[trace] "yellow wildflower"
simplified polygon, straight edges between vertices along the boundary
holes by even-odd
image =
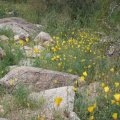
[[[103,83],[101,83],[101,87],[105,87],[105,84]]]
[[[114,68],[111,68],[110,71],[113,72],[114,72]]]
[[[94,106],[90,106],[89,108],[88,106],[88,112],[92,113],[94,110]]]
[[[119,95],[118,93],[114,95],[114,97],[117,102],[120,102],[120,93]]]
[[[55,61],[57,59],[54,57],[50,59],[53,61]]]
[[[43,116],[41,116],[41,120],[45,120],[45,117]]]
[[[56,40],[59,40],[59,37],[57,35]]]
[[[59,107],[63,99],[60,97],[56,97],[54,100],[57,107]]]
[[[79,48],[80,48],[80,45],[76,46]]]
[[[39,52],[38,48],[34,48],[34,53],[36,54],[40,53]]]
[[[78,88],[74,87],[73,86],[73,91],[76,92],[78,91]]]
[[[81,76],[80,79],[81,81],[85,81],[85,77],[83,76]]]
[[[113,113],[112,117],[113,117],[114,120],[117,120],[118,116],[118,114],[117,113]]]
[[[9,83],[12,87],[14,84],[14,80],[12,78],[9,82]]]
[[[108,93],[110,89],[109,88],[107,85],[105,88],[104,86],[104,90],[107,94]]]
[[[87,77],[87,75],[88,75],[86,71],[84,73],[83,71],[83,76]]]
[[[19,40],[19,43],[22,47],[24,44],[23,40]]]
[[[90,116],[89,120],[94,120],[94,116]]]
[[[114,104],[117,102],[115,100],[111,100],[111,103]]]
[[[52,47],[52,51],[55,52],[58,50],[54,47]]]
[[[78,80],[77,80],[73,83],[76,85],[78,85]]]
[[[29,43],[29,38],[28,37],[25,39],[27,43],[28,41]]]
[[[74,35],[74,32],[72,32],[72,35]]]
[[[58,63],[59,68],[61,65],[62,67],[62,62]]]
[[[41,120],[39,113],[37,119],[37,120]]]
[[[90,48],[89,47],[85,48],[88,50],[86,51],[90,51]]]
[[[82,59],[81,62],[85,62],[85,59]]]
[[[58,59],[60,59],[60,56],[58,55],[55,57]]]
[[[119,82],[115,82],[115,87],[118,87],[120,83]]]
[[[88,65],[88,68],[91,68],[91,65]]]

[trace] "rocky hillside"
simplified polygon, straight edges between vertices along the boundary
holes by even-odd
[[[33,24],[28,22],[23,19],[15,17],[6,18],[0,19],[0,120],[88,120],[116,120],[120,119],[120,113],[119,109],[120,101],[120,78],[120,56],[119,37],[116,42],[108,42],[107,39],[115,40],[116,38],[109,36],[104,33],[99,32],[89,29],[80,29],[72,32],[68,30],[68,34],[62,32],[57,36],[53,36],[45,31],[43,26],[38,24]]]

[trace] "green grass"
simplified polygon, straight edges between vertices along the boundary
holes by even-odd
[[[48,47],[48,49],[42,53],[40,58],[36,58],[35,65],[33,66],[38,67],[40,67],[48,69],[56,70],[70,73],[80,75],[78,76],[82,76],[82,74],[85,70],[88,74],[89,75],[85,78],[87,79],[86,81],[90,83],[94,81],[98,81],[101,79],[109,79],[111,75],[110,70],[112,68],[114,68],[117,73],[117,71],[119,72],[120,65],[118,61],[120,60],[120,58],[118,57],[114,57],[114,59],[111,57],[105,56],[105,51],[107,44],[104,49],[104,46],[100,46],[99,39],[100,39],[97,35],[93,34],[90,32],[77,32],[73,34],[75,35],[68,35],[72,37],[64,37],[64,38],[60,35],[61,36],[56,36],[55,40],[56,42],[54,46],[52,47]],[[101,75],[104,73],[106,75]],[[109,78],[106,77],[109,76]]]
[[[27,89],[21,84],[22,85],[19,85],[17,89],[14,91],[13,95],[15,98],[16,105],[17,104],[19,105],[17,106],[28,107],[29,102],[28,97],[29,93]]]
[[[99,85],[100,85],[100,89],[97,92],[97,97],[93,97],[87,101],[87,98],[84,97],[87,95],[89,98],[89,94],[84,94],[82,92],[82,94],[78,92],[76,93],[75,104],[74,110],[77,114],[81,120],[87,120],[91,117],[89,116],[94,116],[94,119],[101,120],[107,120],[105,119],[113,120],[112,116],[114,112],[115,113],[118,113],[118,120],[120,116],[119,117],[120,112],[120,110],[119,112],[120,106],[115,104],[114,103],[113,105],[111,101],[114,100],[114,96],[117,92],[118,94],[120,89],[119,86],[117,87],[115,87],[115,82],[116,82],[120,83],[120,80],[116,77],[120,77],[120,75],[115,75],[116,76],[112,77],[112,80],[110,81],[101,81]],[[96,107],[93,113],[89,113],[88,111],[88,107],[89,107],[94,104],[95,103],[96,103]],[[106,85],[109,86],[110,90],[108,93],[105,93],[104,88]],[[95,99],[95,102],[90,104],[87,103],[90,102],[94,99]],[[101,83],[104,82],[105,84],[105,86],[103,87],[101,87]],[[91,92],[90,94],[92,94]]]
[[[16,46],[12,43],[15,41],[10,41],[12,42],[5,45],[0,43],[0,47],[3,48],[4,52],[5,50],[6,56],[5,55],[4,60],[1,60],[0,63],[0,78],[4,76],[8,70],[8,67],[12,65],[17,65],[19,62],[24,56],[23,55],[23,51],[21,51],[19,46]]]
[[[5,29],[0,29],[0,35],[4,35],[8,37],[9,38],[13,38],[14,34],[12,30],[7,28],[3,28]]]
[[[4,95],[6,92],[6,90],[4,86],[0,85],[0,97]]]
[[[79,83],[79,80],[84,76],[86,84],[88,85],[97,81],[101,84],[102,82],[106,83],[102,90],[98,91],[99,96],[96,98],[96,102],[97,106],[94,112],[90,114],[87,109],[91,105],[95,103],[88,104],[93,98],[87,100],[88,96],[82,96],[80,92],[76,93],[75,104],[75,111],[81,120],[89,120],[90,116],[92,116],[93,115],[95,119],[100,120],[105,120],[107,119],[112,120],[112,114],[116,112],[119,116],[119,105],[112,105],[110,100],[114,99],[114,94],[119,93],[119,87],[116,88],[114,84],[116,83],[116,82],[120,84],[120,78],[119,80],[120,74],[120,65],[119,60],[120,62],[120,57],[118,56],[106,56],[105,54],[106,48],[111,44],[107,43],[101,45],[99,39],[100,41],[100,37],[95,32],[87,31],[78,31],[70,33],[69,34],[68,36],[67,36],[63,34],[52,38],[56,39],[55,40],[55,45],[51,47],[48,47],[48,49],[42,53],[40,58],[36,58],[35,66],[38,67],[49,69],[66,72],[68,73],[75,74],[80,76],[80,78],[77,83]],[[109,85],[110,91],[107,96],[107,100],[106,98],[106,94],[104,91],[104,87]],[[86,76],[82,73],[87,72],[87,76]],[[85,95],[88,93],[87,92],[83,94]],[[77,84],[78,88],[79,90],[79,84],[78,86]],[[86,88],[87,90],[87,85]]]
[[[53,34],[57,34],[62,31],[63,32],[67,32],[68,29],[77,28],[77,29],[82,28],[90,28],[104,31],[110,34],[110,31],[114,28],[115,29],[116,29],[116,25],[119,25],[120,17],[119,13],[119,1],[115,0],[118,5],[114,10],[113,13],[111,14],[112,11],[109,9],[111,4],[114,1],[105,0],[101,0],[93,2],[91,1],[83,1],[75,0],[74,2],[70,1],[69,0],[67,4],[66,1],[54,1],[54,0],[46,2],[42,0],[43,1],[36,0],[34,1],[32,0],[27,2],[21,1],[16,1],[18,2],[13,1],[9,2],[1,1],[0,8],[0,18],[9,17],[21,17],[33,23],[36,23],[41,24],[44,26],[45,30]],[[108,27],[109,25],[112,29],[108,29],[110,28]],[[11,15],[8,13],[13,12]],[[79,3],[79,7],[78,5]]]
[[[24,1],[20,2],[18,1],[14,3],[10,1],[5,2],[1,1],[0,4],[0,18],[9,17],[21,17],[25,19],[30,22],[35,23],[41,24],[44,26],[44,30],[52,34],[55,41],[55,46],[49,46],[45,51],[41,52],[41,58],[35,58],[35,62],[34,66],[53,70],[65,72],[73,74],[80,75],[80,81],[83,76],[87,85],[88,85],[97,81],[101,84],[101,83],[105,83],[104,87],[98,91],[98,96],[96,99],[96,107],[93,113],[88,112],[87,108],[95,103],[88,104],[91,100],[85,100],[85,96],[78,92],[76,93],[74,110],[77,114],[81,120],[89,120],[90,116],[94,116],[95,120],[112,120],[112,113],[118,113],[118,119],[120,119],[120,106],[115,104],[111,104],[111,102],[114,98],[114,94],[119,93],[120,90],[119,87],[115,87],[115,82],[120,83],[120,59],[119,55],[110,57],[105,54],[107,48],[111,45],[118,45],[120,36],[118,28],[115,26],[119,26],[120,22],[120,11],[118,6],[111,15],[110,5],[114,1],[104,0],[98,0],[96,6],[91,6],[91,1],[85,1],[86,3],[85,5],[83,1],[78,1],[84,6],[77,10],[76,7],[77,0],[72,3],[71,7],[69,7],[60,3],[59,4],[53,0],[46,9],[46,4],[42,1],[38,4],[39,1],[35,0],[38,1],[33,4],[24,2]],[[5,106],[7,112],[4,116],[8,115],[12,110],[29,108],[28,105],[32,109],[43,105],[45,101],[42,97],[39,104],[34,101],[28,100],[29,92],[22,84],[12,93],[14,99],[12,105],[6,100],[3,105]],[[14,40],[10,40],[8,44],[4,45],[1,42],[0,45],[5,51],[6,55],[4,59],[0,61],[0,79],[9,71],[7,66],[13,65],[17,65],[22,58],[24,58],[23,53],[25,51],[21,51],[19,45],[13,45]],[[106,32],[105,36],[110,36],[114,40],[103,43],[99,42],[102,36],[96,32]],[[7,29],[0,29],[0,35],[5,35],[12,39],[14,34],[11,30]],[[2,86],[0,86],[0,96],[1,98],[8,93],[6,93],[6,89]],[[59,111],[55,111],[54,116],[56,120],[61,120],[63,119]],[[105,86],[109,86],[110,90],[107,94],[103,91]],[[37,120],[37,116],[30,118],[32,120]],[[33,46],[32,42],[27,44]],[[120,0],[116,0],[117,5]],[[86,72],[87,74],[86,76],[82,73]],[[13,12],[10,16],[9,12]],[[87,6],[88,9],[84,8]],[[100,2],[102,4],[97,4]],[[79,84],[77,87],[79,88]]]
[[[34,110],[37,111],[41,111],[41,109],[43,106],[45,102],[45,99],[41,97],[39,101],[40,102],[35,102],[37,101],[32,100],[29,98],[30,90],[28,90],[21,82],[17,87],[17,88],[11,91],[11,92],[7,90],[2,86],[0,86],[0,105],[3,106],[4,111],[2,114],[0,111],[0,117],[5,117],[3,118],[7,117],[9,118],[13,117],[12,114],[17,114],[15,115],[16,119],[18,117],[20,117],[20,119],[22,119],[27,115],[24,113],[20,116],[22,110],[23,113],[25,109],[26,110],[32,113]],[[33,116],[32,114],[28,116],[27,119],[30,120],[30,119],[37,120],[37,114],[34,118]]]

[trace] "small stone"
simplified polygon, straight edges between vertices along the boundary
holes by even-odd
[[[9,38],[7,36],[3,35],[1,35],[0,38],[0,42],[5,42],[9,40]]]
[[[53,44],[53,41],[51,37],[48,33],[42,32],[40,32],[35,38],[34,40],[36,44],[39,44],[45,47],[46,46]]]

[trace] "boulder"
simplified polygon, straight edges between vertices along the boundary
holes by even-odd
[[[0,47],[0,59],[1,61],[4,57],[6,55],[4,50]]]
[[[16,88],[19,83],[22,83],[29,88],[34,91],[39,91],[47,89],[60,87],[64,86],[71,85],[73,84],[75,80],[79,78],[79,76],[65,73],[61,72],[53,71],[40,68],[29,67],[25,66],[20,66],[22,67],[18,67],[12,70],[6,75],[1,79],[0,78],[0,83],[1,85],[5,85],[7,88],[11,88],[12,86],[16,86]],[[12,81],[12,85],[11,87],[11,83]]]
[[[65,117],[65,120],[80,120],[77,116],[73,111],[74,106],[74,102],[75,92],[73,91],[73,87],[71,86],[66,86],[64,87],[56,88],[48,90],[42,91],[38,93],[34,92],[30,94],[29,99],[37,102],[37,103],[39,102],[41,98],[45,100],[44,104],[43,104],[41,109],[43,110],[41,111],[45,111],[44,113],[47,118],[49,118],[49,120],[51,120],[55,119],[54,116],[55,112],[54,114],[55,110],[56,112],[60,112],[60,117],[61,115],[64,119]],[[62,99],[62,101],[59,107],[56,106],[55,102],[55,98],[58,98],[56,97],[61,97]]]
[[[11,18],[6,18],[0,19],[0,29],[7,28],[11,29],[15,34],[22,35],[20,34],[28,35],[33,36],[31,35],[38,34],[41,29],[41,28],[36,26],[36,25],[25,21],[24,19],[15,17],[9,17]]]
[[[14,108],[12,107],[15,101],[14,96],[11,94],[5,94],[3,98],[2,96],[2,100],[1,98],[0,100],[3,105],[6,101],[10,108],[12,108],[11,111],[8,112],[7,117],[8,118],[11,120],[23,120],[23,117],[25,120],[29,120],[31,118],[37,117],[38,115],[43,116],[45,116],[45,120],[56,120],[59,115],[60,119],[61,117],[65,120],[79,120],[77,116],[73,111],[74,103],[75,93],[72,86],[64,86],[66,87],[62,87],[51,89],[38,92],[32,92],[28,95],[28,99],[32,102],[36,104],[35,105],[33,109],[31,109],[32,106],[27,107],[18,109],[14,110]],[[55,99],[57,97],[61,97],[62,99],[62,100],[59,107],[56,106]],[[6,107],[5,112],[5,114],[7,110],[8,111]],[[7,102],[8,101],[10,102]]]
[[[45,102],[43,106],[43,112],[45,108],[47,112],[48,110],[50,111],[57,110],[58,108],[55,104],[54,100],[56,99],[54,98],[61,97],[62,99],[62,101],[59,107],[59,109],[61,109],[63,111],[67,110],[70,111],[68,112],[73,111],[74,103],[74,98],[75,94],[73,90],[73,87],[71,86],[64,86],[66,87],[61,87],[47,90],[39,92],[35,92],[31,93],[29,97],[30,97],[30,99],[34,101],[39,102],[40,99],[43,98],[44,98]]]
[[[35,40],[34,38],[35,43],[40,44],[45,46],[49,45],[53,43],[53,41],[51,37],[48,33],[42,32],[40,32],[35,38]]]

